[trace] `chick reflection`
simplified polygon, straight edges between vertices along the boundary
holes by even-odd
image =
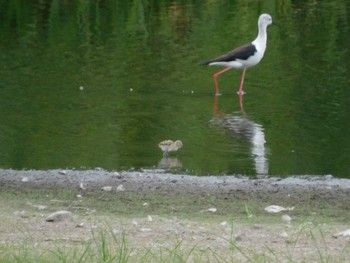
[[[236,116],[219,112],[218,103],[219,97],[215,95],[214,104],[214,113],[215,117],[213,121],[215,124],[228,130],[234,134],[241,135],[249,140],[251,144],[251,153],[254,158],[255,167],[256,173],[258,177],[266,176],[268,173],[268,168],[267,150],[265,145],[266,143],[264,131],[262,125],[256,123],[248,119],[246,114],[244,110],[243,101],[243,97],[244,96],[240,95],[240,108],[242,115],[240,116]]]
[[[182,168],[182,162],[175,157],[164,157],[159,161],[158,166],[158,168],[163,169],[169,169]]]
[[[167,169],[180,168],[182,167],[182,163],[177,158],[173,157],[169,157],[170,152],[175,152],[179,150],[183,147],[183,144],[181,140],[171,141],[173,140],[167,140],[160,142],[158,146],[163,152],[163,158],[159,161],[158,166],[158,167],[162,169]]]

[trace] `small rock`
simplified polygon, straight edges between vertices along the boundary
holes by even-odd
[[[149,228],[140,228],[140,230],[139,228],[140,232],[149,232],[153,231]]]
[[[82,198],[82,195],[79,194],[75,197],[79,198]]]
[[[62,170],[58,172],[60,173],[58,174],[66,175],[67,173],[67,171],[63,170]]]
[[[342,231],[332,236],[336,238],[341,236],[346,237],[350,237],[350,229],[349,229]]]
[[[153,220],[152,216],[149,215],[147,216],[148,222],[152,222]]]
[[[80,189],[85,190],[87,189],[85,188],[83,182],[82,181],[79,186]]]
[[[144,204],[143,202],[143,206],[148,206],[149,205],[146,201]]]
[[[39,210],[44,210],[48,207],[47,206],[41,205],[32,205],[33,207],[38,209]]]
[[[222,226],[226,226],[227,225],[227,221],[224,221],[219,224]]]
[[[54,222],[61,221],[65,220],[70,219],[72,218],[72,214],[71,212],[62,210],[63,211],[58,211],[51,214],[44,220],[47,222]]]
[[[285,232],[280,233],[279,236],[283,238],[288,238],[288,236],[287,232],[283,231]]]
[[[294,207],[289,207],[285,208],[280,206],[275,205],[271,205],[263,209],[269,213],[278,213],[282,211],[290,211],[294,210]]]
[[[333,176],[330,174],[326,175],[324,177],[325,180],[329,180],[333,179]]]
[[[217,212],[217,208],[213,208],[215,207],[207,209],[208,212],[213,212],[213,213]]]
[[[84,223],[82,222],[78,224],[77,223],[76,228],[83,228],[84,227]]]
[[[105,186],[101,188],[103,189],[101,190],[108,192],[110,192],[112,190],[112,186]]]
[[[118,192],[125,191],[125,189],[123,185],[121,184],[120,186],[119,184],[116,190]]]
[[[29,182],[28,177],[24,177],[20,180],[23,182],[28,182],[28,180]]]
[[[281,216],[283,217],[281,217],[283,221],[289,224],[290,224],[292,219],[289,215],[285,214],[283,215]]]
[[[247,238],[245,234],[241,233],[242,234],[237,235],[235,238],[236,241],[242,241]]]

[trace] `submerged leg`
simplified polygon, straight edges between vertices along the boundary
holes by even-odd
[[[218,81],[217,80],[218,76],[227,71],[231,69],[231,67],[229,67],[225,68],[225,69],[214,74],[214,81],[216,90],[216,94],[214,95],[218,96],[222,94],[219,93]]]
[[[244,69],[242,75],[242,77],[239,92],[238,90],[238,95],[243,95],[243,88],[245,76],[246,69]]]
[[[246,114],[244,109],[243,98],[243,94],[239,94],[240,105],[240,109],[244,117]]]

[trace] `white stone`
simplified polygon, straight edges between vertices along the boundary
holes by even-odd
[[[288,236],[287,232],[282,232],[282,234],[281,232],[279,236],[283,238],[288,238]]]
[[[110,192],[112,190],[112,186],[105,186],[101,188],[103,189],[101,190],[108,192]]]
[[[349,229],[342,231],[334,235],[337,237],[339,236],[350,237],[350,229]]]
[[[85,188],[83,182],[82,181],[79,186],[80,189],[85,190],[87,189]]]
[[[294,210],[294,207],[286,207],[286,208],[279,206],[275,205],[271,205],[269,206],[264,208],[265,211],[269,213],[278,213],[282,211],[290,211]]]
[[[62,210],[63,211],[58,211],[51,214],[44,220],[47,222],[56,222],[70,219],[72,218],[72,214],[71,212]]]
[[[123,185],[121,184],[120,186],[119,184],[116,190],[118,192],[125,191],[125,189]]]

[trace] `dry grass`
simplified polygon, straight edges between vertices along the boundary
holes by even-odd
[[[331,212],[314,208],[312,214],[303,215],[303,208],[291,211],[290,215],[293,219],[291,224],[287,224],[281,220],[281,214],[271,215],[263,211],[263,206],[256,200],[231,204],[227,210],[223,210],[224,204],[217,204],[218,212],[209,212],[205,209],[213,206],[215,199],[209,198],[205,207],[203,201],[185,209],[183,197],[164,200],[160,197],[148,197],[146,204],[140,199],[114,197],[110,198],[104,193],[100,196],[78,198],[70,192],[54,193],[22,193],[1,192],[0,197],[0,212],[1,216],[0,233],[0,262],[333,262],[347,262],[350,257],[350,237],[334,237],[335,234],[350,227],[343,219],[347,214],[340,210],[330,216]],[[52,212],[62,209],[69,210],[74,214],[73,220],[51,223],[45,222],[45,217]],[[46,209],[41,210],[35,205],[46,205]]]

